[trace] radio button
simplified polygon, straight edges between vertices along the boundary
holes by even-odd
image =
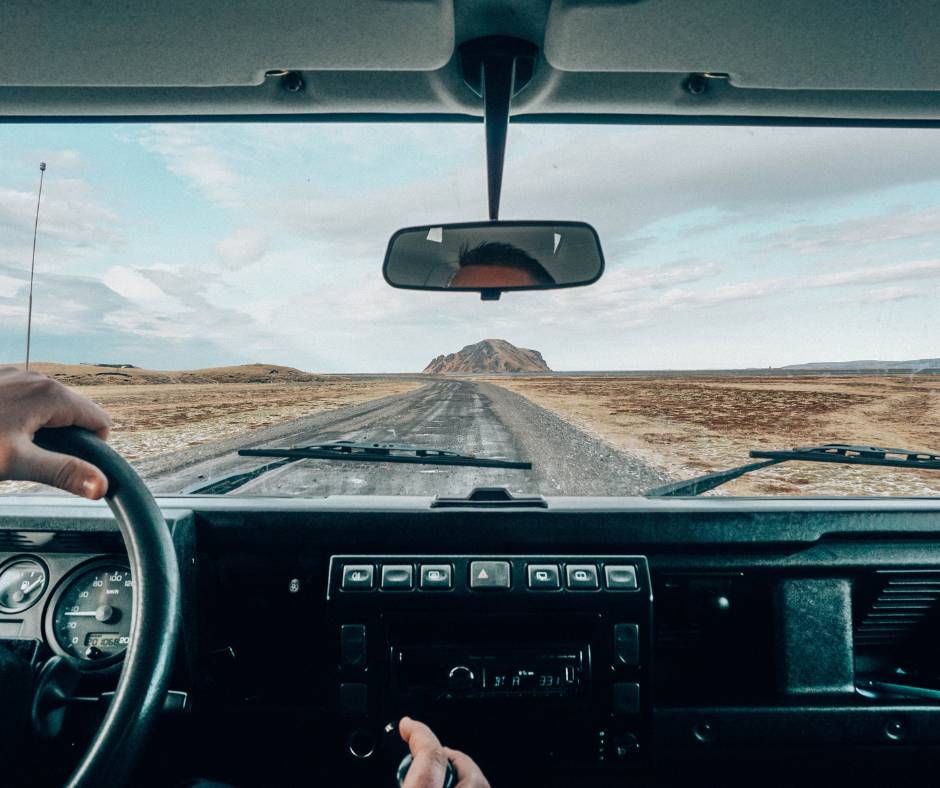
[[[510,586],[510,563],[505,561],[472,561],[470,565],[470,588],[476,590],[508,590]]]
[[[568,588],[574,590],[595,590],[599,588],[597,567],[592,564],[587,565],[577,564],[570,564],[566,566],[566,575]]]
[[[423,590],[449,590],[452,586],[452,568],[450,564],[440,564],[428,565],[424,564],[420,566],[420,578],[419,587]]]
[[[413,585],[413,567],[409,564],[405,565],[383,565],[381,571],[381,589],[386,590],[410,590]]]
[[[627,590],[638,590],[638,583],[636,569],[634,565],[607,565],[604,567],[606,586],[607,589],[616,591]]]
[[[364,682],[340,683],[339,694],[340,717],[344,719],[361,719],[368,716],[368,688]]]
[[[475,674],[471,668],[463,665],[459,665],[452,668],[448,674],[448,682],[451,689],[457,691],[466,691],[473,688],[475,679]]]
[[[344,566],[343,570],[341,586],[342,590],[372,590],[374,581],[374,569],[373,565],[354,565],[350,564]]]
[[[367,651],[366,626],[359,624],[342,624],[340,638],[341,652],[341,666],[349,668],[363,668],[366,664]]]
[[[638,714],[641,708],[640,703],[640,684],[633,682],[620,682],[613,684],[613,713],[617,716],[634,714]]]
[[[531,564],[527,566],[527,572],[528,588],[534,590],[558,590],[561,585],[559,568],[557,564]]]
[[[639,625],[631,623],[621,623],[614,626],[613,639],[615,657],[620,666],[633,667],[639,665]]]

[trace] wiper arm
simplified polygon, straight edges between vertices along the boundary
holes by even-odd
[[[517,469],[528,470],[532,468],[532,463],[527,461],[514,461],[465,455],[450,451],[392,443],[358,443],[347,441],[336,441],[328,443],[294,448],[243,449],[238,451],[239,456],[276,457],[294,460],[305,459],[316,459],[423,464]]]
[[[328,443],[292,448],[246,449],[238,450],[238,455],[281,459],[247,471],[242,471],[226,476],[200,482],[184,490],[183,494],[226,494],[271,471],[302,459],[315,459],[467,466],[529,470],[533,467],[530,461],[511,461],[492,458],[480,458],[449,451],[400,444],[356,443],[348,441],[338,441]]]
[[[773,465],[789,461],[802,461],[914,468],[940,470],[940,454],[899,449],[841,444],[825,444],[820,446],[796,448],[790,450],[768,451],[753,450],[748,453],[751,458],[766,458],[761,461],[657,487],[646,492],[648,497],[695,496],[708,491],[746,474]]]

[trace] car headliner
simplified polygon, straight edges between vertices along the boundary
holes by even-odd
[[[116,5],[109,0],[10,0],[0,5],[0,112],[2,120],[129,117],[145,118],[374,120],[480,120],[483,102],[463,81],[456,48],[465,41],[488,35],[512,35],[535,43],[540,50],[533,80],[514,99],[514,121],[713,122],[823,122],[919,124],[940,121],[940,59],[934,55],[940,35],[940,13],[935,0],[849,0],[700,0],[284,0],[276,4],[247,0],[204,2],[184,0]],[[304,87],[291,92],[275,70],[299,71]],[[689,75],[710,73],[701,92],[687,89]]]

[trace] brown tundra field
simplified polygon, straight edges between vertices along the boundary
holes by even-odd
[[[493,383],[514,391],[603,442],[628,451],[677,480],[749,462],[748,449],[785,448],[831,442],[858,443],[940,453],[940,375],[752,375],[729,373],[465,376],[458,379]],[[404,394],[440,377],[424,377],[316,375],[287,367],[256,365],[176,372],[75,365],[36,364],[34,368],[52,376],[106,407],[115,422],[111,442],[128,460],[137,461],[235,437],[315,413],[347,407],[389,395]],[[794,463],[764,470],[725,485],[711,495],[851,495],[940,496],[940,472]],[[0,493],[33,488],[17,483],[0,483]]]
[[[671,373],[667,375],[496,377],[490,381],[514,390],[584,430],[632,452],[678,480],[750,462],[747,451],[756,448],[777,449],[828,443],[854,443],[940,453],[940,375],[793,375],[691,374]],[[854,467],[804,462],[773,467],[728,483],[710,495],[833,495],[940,496],[940,472],[885,468]]]

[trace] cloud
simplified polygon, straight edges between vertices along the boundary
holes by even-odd
[[[37,160],[41,159],[46,162],[48,168],[47,175],[51,176],[61,170],[80,170],[86,167],[86,163],[79,151],[69,148],[53,151],[45,151],[37,155]]]
[[[249,228],[240,228],[229,236],[215,244],[215,251],[223,265],[232,269],[239,269],[258,261],[264,256],[268,246],[268,236],[260,230]]]
[[[891,286],[883,288],[867,291],[845,299],[846,302],[853,303],[888,303],[907,300],[919,297],[925,294],[921,291],[911,287]]]
[[[62,270],[76,259],[119,248],[125,243],[122,220],[117,213],[104,205],[99,196],[85,182],[78,180],[49,178],[43,192],[37,242],[37,265],[45,270]],[[30,263],[37,197],[36,192],[0,187],[0,237],[4,238],[0,251],[0,262],[28,270]]]
[[[866,216],[838,222],[802,225],[765,236],[758,236],[749,240],[767,245],[769,249],[780,249],[791,250],[801,253],[812,253],[829,250],[842,251],[856,247],[869,247],[873,245],[934,236],[940,236],[940,206],[916,211],[895,210],[882,214]]]
[[[168,170],[188,182],[212,201],[235,207],[241,204],[240,179],[231,161],[230,153],[214,145],[198,125],[152,125],[139,135],[139,140],[145,149],[164,158]]]

